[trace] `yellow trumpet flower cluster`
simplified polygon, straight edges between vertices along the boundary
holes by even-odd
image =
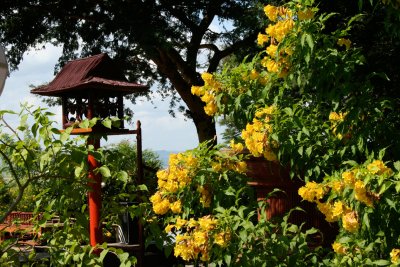
[[[344,121],[347,115],[347,112],[344,113],[340,112],[339,113],[335,112],[330,112],[329,116],[329,120],[331,124],[332,133],[340,140],[344,138],[347,139],[351,137],[350,133],[346,133],[344,136],[340,133],[337,133],[337,129],[338,125]]]
[[[381,160],[375,160],[367,166],[368,171],[373,174],[382,175],[386,175],[390,176],[393,174],[393,170],[392,169],[387,167]]]
[[[267,159],[271,161],[277,161],[277,156],[272,150],[278,145],[270,142],[268,138],[272,131],[272,127],[270,123],[274,113],[276,110],[276,106],[270,106],[259,110],[256,112],[255,117],[252,122],[247,124],[245,129],[242,132],[242,138],[244,139],[246,147],[247,147],[252,155],[256,157],[264,156]]]
[[[346,249],[341,243],[335,242],[332,245],[332,247],[335,253],[339,254],[343,254],[342,255],[346,253]]]
[[[204,169],[204,164],[207,164],[207,169],[210,170],[209,166],[218,175],[224,172],[231,171],[242,174],[246,172],[248,164],[239,157],[230,157],[240,154],[244,148],[242,144],[236,144],[232,142],[232,146],[234,155],[215,155],[211,161],[203,161],[202,156],[197,155],[195,150],[176,154],[171,154],[169,160],[169,167],[157,172],[158,191],[150,197],[154,212],[159,215],[164,215],[170,211],[175,214],[181,214],[183,204],[181,198],[187,187],[196,188],[199,194],[195,195],[191,194],[192,196],[199,197],[199,201],[203,207],[207,208],[211,206],[213,194],[212,193],[212,187],[209,181],[203,181],[201,185],[198,180],[194,179],[199,172]]]
[[[180,213],[182,204],[180,200],[175,198],[173,195],[190,183],[194,174],[198,167],[198,159],[189,152],[174,154],[170,155],[169,164],[169,168],[157,172],[159,190],[152,196],[149,198],[152,203],[154,212],[161,215],[166,214],[170,210],[174,213]]]
[[[175,224],[170,224],[164,229],[167,233],[175,231],[178,231],[176,235],[176,241],[174,249],[174,255],[181,258],[186,261],[197,259],[204,261],[209,261],[209,254],[211,247],[215,244],[221,247],[225,247],[229,243],[230,237],[230,233],[227,231],[218,231],[218,221],[209,215],[200,218],[197,220],[193,219],[187,220],[178,217]]]
[[[291,55],[293,51],[289,47],[281,48],[279,54],[278,51],[279,45],[293,29],[295,25],[295,20],[294,12],[287,8],[268,5],[263,8],[266,15],[271,22],[275,22],[275,24],[269,24],[265,30],[265,34],[260,33],[257,40],[259,45],[262,46],[270,40],[270,44],[266,49],[267,55],[261,61],[261,65],[266,68],[267,68],[268,72],[277,74],[281,78],[286,76],[289,68],[289,60],[283,55]],[[311,18],[313,15],[312,11],[308,10],[306,11],[302,11],[297,15],[299,19]]]
[[[322,184],[318,184],[318,183],[311,181],[313,182],[307,182],[306,185],[300,188],[299,187],[298,193],[303,199],[308,201],[311,202],[316,202],[321,199],[323,198],[327,191]]]
[[[376,176],[382,176],[386,177],[394,174],[393,171],[380,160],[374,160],[373,162],[362,168],[355,168],[343,172],[340,177],[333,181],[326,181],[321,183],[309,182],[298,190],[299,195],[305,200],[316,203],[319,210],[324,214],[327,221],[332,222],[338,221],[341,219],[343,228],[349,232],[354,232],[358,230],[359,226],[358,216],[357,212],[348,207],[342,199],[346,199],[345,192],[347,192],[347,200],[349,192],[352,192],[351,196],[353,196],[355,201],[357,201],[369,207],[374,207],[374,201],[379,200],[379,195],[376,194],[369,189],[365,181],[371,181],[371,175]],[[338,200],[334,201],[323,202],[323,200],[329,192],[332,192]],[[335,116],[335,118],[340,118],[340,116]]]
[[[341,46],[345,46],[347,50],[349,49],[351,45],[351,41],[349,39],[343,38],[339,38],[337,42],[338,45]]]
[[[317,205],[318,209],[324,214],[327,222],[332,222],[339,221],[341,218],[342,222],[343,228],[347,231],[352,233],[357,231],[359,227],[359,223],[357,213],[348,207],[341,201],[337,201],[332,204],[331,202],[319,202],[318,200]]]
[[[391,261],[393,264],[397,264],[399,263],[400,255],[400,249],[394,248],[390,253]]]
[[[204,108],[206,114],[210,116],[211,116],[215,115],[218,110],[217,104],[215,98],[216,94],[222,91],[221,86],[219,82],[215,80],[212,74],[206,72],[201,75],[201,76],[204,82],[204,86],[192,86],[191,89],[192,94],[200,97],[202,101],[206,103],[206,105]]]
[[[245,161],[235,160],[233,160],[229,158],[227,158],[216,156],[211,164],[212,170],[218,173],[231,170],[240,173],[245,173],[247,170],[247,165]],[[235,143],[233,139],[232,141],[231,139],[230,146],[232,149],[232,153],[228,153],[236,155],[242,153],[244,149],[244,145],[240,143]]]

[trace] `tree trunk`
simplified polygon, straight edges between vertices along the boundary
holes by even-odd
[[[215,122],[212,117],[208,116],[203,112],[203,114],[193,114],[193,121],[196,127],[199,143],[210,140],[215,139],[216,142],[216,127]]]
[[[182,59],[179,65],[175,64],[176,60],[176,56],[172,50],[166,50],[159,48],[157,48],[158,54],[151,59],[157,64],[159,71],[167,77],[188,107],[191,117],[195,125],[197,132],[199,142],[202,142],[215,139],[216,137],[216,131],[215,122],[212,117],[207,115],[204,110],[204,103],[199,97],[191,94],[191,85],[199,85],[202,81],[197,78],[201,76],[195,71],[185,71],[188,69],[196,69],[192,66],[188,66]]]

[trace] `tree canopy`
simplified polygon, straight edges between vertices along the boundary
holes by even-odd
[[[24,51],[48,42],[63,46],[63,53],[60,59],[59,67],[67,60],[107,51],[126,71],[130,79],[153,84],[157,82],[160,91],[172,95],[172,100],[182,99],[188,108],[179,107],[188,117],[192,118],[196,126],[199,142],[213,138],[215,134],[215,123],[203,110],[204,105],[199,97],[192,95],[190,89],[192,85],[201,85],[200,71],[214,72],[225,57],[254,46],[256,35],[260,30],[254,26],[261,16],[257,16],[257,0],[236,1],[232,0],[204,1],[165,1],[143,0],[98,1],[36,0],[22,1],[4,0],[0,12],[0,39],[6,47],[11,67],[15,70],[22,59]],[[177,103],[172,101],[172,106]]]

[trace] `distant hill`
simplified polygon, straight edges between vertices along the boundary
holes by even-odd
[[[159,150],[155,150],[157,151],[153,151],[159,156],[159,158],[161,161],[163,165],[163,167],[167,167],[168,165],[169,156],[170,154],[174,154],[179,153],[179,151],[175,151]]]

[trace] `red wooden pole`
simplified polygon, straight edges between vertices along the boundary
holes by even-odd
[[[88,195],[89,217],[89,222],[90,246],[96,246],[96,244],[102,244],[103,240],[100,217],[101,205],[101,182],[102,178],[100,173],[96,174],[94,173],[94,169],[100,167],[99,164],[93,155],[89,154],[88,156],[89,172],[89,190]],[[93,139],[87,142],[93,145],[96,150],[100,147],[100,139]]]
[[[136,134],[137,148],[137,182],[139,185],[144,183],[143,182],[144,175],[143,170],[143,166],[142,145],[142,138],[141,123],[138,119],[137,124]],[[144,239],[143,226],[139,218],[138,223],[138,229],[137,227],[138,232],[139,252],[138,260],[137,265],[139,267],[143,267],[144,265],[144,244]]]

